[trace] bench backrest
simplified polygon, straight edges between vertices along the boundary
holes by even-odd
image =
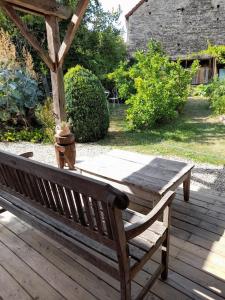
[[[120,239],[117,235],[121,235],[122,225],[122,217],[121,210],[127,208],[129,202],[127,196],[109,185],[99,181],[91,179],[76,173],[59,169],[15,155],[0,151],[0,185],[30,206],[40,210],[50,217],[54,218],[72,228],[86,235],[90,238],[102,243],[108,247],[116,250]]]

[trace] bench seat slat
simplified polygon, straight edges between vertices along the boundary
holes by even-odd
[[[113,235],[110,222],[109,218],[105,218],[105,220],[104,220],[106,225],[107,231],[107,235],[108,233],[109,238],[113,238]],[[102,208],[104,212],[105,217],[107,214],[107,208],[104,204]]]
[[[28,197],[33,200],[35,199],[35,197],[33,193],[33,190],[30,185],[31,185],[31,183],[28,176],[28,173],[24,173],[26,174],[21,174],[21,177],[23,181],[23,186],[26,188],[27,196]]]
[[[65,187],[65,191],[69,205],[71,216],[72,214],[72,219],[76,222],[78,222],[78,218],[75,205],[72,195],[72,191],[66,188]]]
[[[21,186],[19,181],[18,179],[18,175],[17,177],[16,171],[15,169],[7,168],[8,169],[8,173],[11,178],[14,178],[13,182],[14,184],[15,189],[20,191],[21,190]]]
[[[101,232],[101,234],[104,234],[104,228],[103,230],[102,220],[99,209],[98,204],[98,202],[94,200],[92,202],[94,212],[94,216],[96,221],[97,227],[99,232]]]
[[[53,183],[49,182],[50,189],[52,194],[54,203],[55,203],[56,211],[61,215],[63,215],[63,211],[61,202],[59,198],[59,194],[57,189],[57,185]]]
[[[64,215],[69,219],[70,217],[71,219],[71,215],[69,211],[68,204],[65,193],[64,188],[59,185],[57,185],[57,187],[59,194],[62,205]]]
[[[51,208],[50,207],[47,196],[46,195],[43,185],[43,184],[40,178],[36,177],[35,179],[36,181],[40,196],[42,200],[41,201],[42,205],[46,206],[47,208]]]
[[[54,211],[57,211],[56,204],[55,204],[51,189],[49,185],[49,182],[46,180],[42,179],[42,181],[46,194],[47,195],[50,208]]]
[[[0,166],[0,182],[6,186],[9,186],[7,184],[7,180],[6,180],[4,172],[1,163]]]
[[[83,226],[87,225],[85,218],[83,207],[81,200],[80,195],[78,192],[74,191],[73,192],[73,197],[76,205],[77,211],[79,217],[79,221]]]
[[[29,181],[31,185],[33,192],[33,196],[35,201],[41,203],[39,204],[44,205],[44,201],[43,200],[42,195],[39,188],[38,183],[35,177],[29,174]]]
[[[3,165],[2,166],[2,170],[3,174],[8,186],[10,185],[13,189],[15,189],[15,185],[8,171],[8,170],[7,166]]]
[[[93,230],[95,230],[96,227],[94,223],[93,216],[90,205],[91,198],[90,200],[89,197],[88,197],[84,195],[82,196],[84,200],[84,207],[86,212],[87,220],[88,223],[90,228]]]
[[[19,181],[21,185],[21,194],[25,195],[25,196],[29,197],[29,194],[28,187],[24,179],[24,177],[20,170],[16,170],[16,171],[18,175]]]

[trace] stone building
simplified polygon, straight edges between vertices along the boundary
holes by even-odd
[[[145,49],[149,40],[154,39],[160,42],[167,53],[173,60],[179,57],[188,58],[188,55],[202,50],[207,49],[209,42],[214,45],[218,45],[225,44],[225,0],[140,0],[137,4],[126,16],[127,24],[127,40],[128,50],[131,55],[138,49]],[[215,63],[211,57],[199,57],[203,65],[201,72],[208,77],[200,79],[200,83],[205,83],[217,72]]]
[[[131,53],[135,50],[141,48],[143,49],[151,38],[155,39],[161,42],[167,53],[171,56],[185,55],[202,50],[207,48],[208,40],[213,44],[225,44],[225,0],[142,0],[126,15],[128,36],[127,40],[129,50]]]

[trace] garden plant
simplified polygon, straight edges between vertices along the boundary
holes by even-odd
[[[167,122],[176,118],[183,109],[189,94],[191,81],[198,68],[198,63],[196,60],[190,69],[184,69],[179,62],[171,61],[168,56],[166,56],[161,47],[157,42],[153,41],[149,43],[147,51],[139,51],[135,53],[133,64],[123,63],[115,72],[110,74],[109,78],[114,80],[119,92],[120,96],[125,99],[128,106],[127,113],[127,119],[131,128],[138,129],[152,128],[158,124]]]

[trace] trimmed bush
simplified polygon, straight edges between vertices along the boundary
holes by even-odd
[[[65,80],[66,108],[71,128],[75,135],[76,141],[81,142],[94,142],[104,137],[107,133],[109,125],[109,113],[106,96],[105,95],[103,86],[97,77],[90,71],[80,66],[75,67],[70,69],[64,78]]]

